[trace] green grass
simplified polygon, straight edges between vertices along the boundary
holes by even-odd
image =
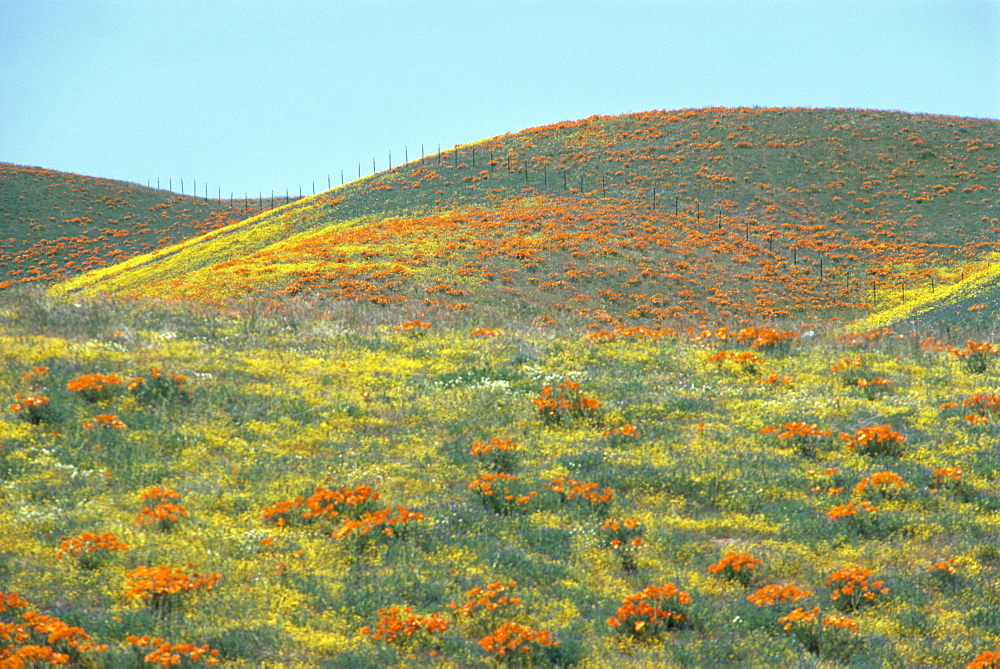
[[[132,666],[137,656],[125,636],[145,634],[217,648],[224,665],[380,666],[410,663],[485,667],[490,659],[477,641],[506,620],[551,632],[559,648],[534,651],[538,662],[585,666],[762,664],[959,665],[1000,644],[995,583],[1000,575],[1000,544],[996,417],[981,426],[940,405],[1000,386],[1000,360],[978,375],[947,353],[921,352],[914,333],[851,346],[820,335],[795,344],[788,353],[757,351],[766,359],[756,376],[704,361],[713,348],[677,337],[588,340],[583,329],[558,325],[542,328],[496,305],[492,323],[461,311],[414,335],[395,329],[409,315],[401,308],[330,303],[312,310],[226,313],[169,302],[85,301],[76,306],[24,291],[0,305],[0,398],[13,405],[16,393],[50,396],[53,417],[35,426],[9,409],[0,421],[0,522],[7,529],[0,554],[0,592],[18,592],[37,610],[79,625],[109,650],[80,654],[104,666]],[[378,505],[423,513],[405,540],[384,537],[370,546],[331,537],[341,518],[279,528],[263,519],[263,508],[314,490],[370,485],[381,494]],[[859,627],[842,638],[783,632],[777,620],[792,604],[757,609],[745,597],[766,583],[793,584],[814,593],[795,604],[839,616],[826,584],[828,573],[856,564],[872,570],[890,591],[850,615]],[[630,593],[671,581],[690,594],[686,623],[650,642],[629,641],[606,623]],[[141,565],[183,567],[190,560],[198,572],[222,575],[212,592],[194,591],[163,617],[126,593],[125,573]],[[468,449],[495,436],[519,443],[514,488],[539,494],[507,515],[496,515],[468,486],[486,471]],[[67,381],[89,372],[150,379],[153,367],[184,376],[194,399],[145,397],[125,390],[93,404],[67,388]],[[391,605],[446,617],[450,628],[404,650],[357,633]],[[567,379],[601,404],[599,417],[548,428],[531,400]],[[131,546],[90,571],[56,555],[60,540],[84,532],[112,532]],[[854,455],[835,434],[884,423],[907,436],[900,458]],[[143,491],[154,485],[174,489],[188,512],[168,532],[137,524]],[[464,619],[451,611],[472,587],[513,580],[520,603]],[[633,572],[600,540],[604,520],[635,518],[646,528]],[[762,428],[800,419],[835,433],[811,459]],[[891,391],[870,399],[829,371],[834,362],[858,355],[867,369],[891,380]],[[727,553],[746,551],[763,561],[748,586],[707,570]],[[559,476],[613,489],[611,504],[561,498],[545,487]],[[851,492],[861,479],[881,470],[896,473],[907,485],[891,498]],[[867,499],[880,507],[874,516],[828,521],[831,508]],[[83,425],[111,412],[128,426],[124,431]],[[953,558],[956,573],[946,578],[931,574],[932,563]],[[961,482],[934,479],[934,469],[961,467]],[[472,326],[501,328],[499,338],[470,337]],[[756,383],[770,373],[791,377],[792,384]],[[639,436],[604,436],[627,422]]]

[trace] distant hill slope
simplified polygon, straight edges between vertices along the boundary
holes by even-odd
[[[591,118],[529,129],[429,156],[196,238],[66,282],[59,290],[190,297],[223,301],[254,295],[285,299],[290,295],[409,304],[423,310],[485,308],[500,301],[539,315],[566,313],[588,320],[611,323],[754,321],[784,317],[804,319],[851,315],[902,297],[907,288],[958,281],[965,265],[998,245],[1000,125],[997,121],[844,109],[727,109],[715,108]]]
[[[35,281],[51,283],[195,236],[258,212],[258,202],[239,200],[232,203],[182,195],[129,183],[0,162],[0,287]]]

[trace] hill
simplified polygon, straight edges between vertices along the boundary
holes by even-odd
[[[0,665],[64,661],[75,666],[456,666],[988,666],[1000,658],[1000,345],[927,328],[938,309],[950,327],[963,314],[993,321],[997,122],[841,110],[692,110],[584,120],[525,131],[450,151],[56,284],[54,290],[19,284],[0,291],[0,626]],[[805,322],[857,313],[871,330],[841,334]],[[121,294],[189,299],[117,299]]]
[[[718,108],[597,117],[529,129],[429,156],[181,243],[78,278],[59,288],[74,292],[189,297],[227,302],[251,295],[287,300],[288,296],[407,305],[416,312],[504,303],[534,314],[612,323],[745,322],[790,317],[805,319],[852,316],[898,301],[918,287],[958,282],[974,260],[997,246],[1000,125],[997,121],[844,109],[724,109]]]
[[[196,236],[258,212],[265,206],[264,202],[253,200],[222,201],[182,195],[129,183],[0,162],[0,289],[17,284],[37,282],[49,284]]]

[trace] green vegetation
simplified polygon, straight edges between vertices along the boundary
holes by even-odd
[[[835,340],[826,331],[801,340],[774,328],[671,335],[647,327],[594,332],[559,325],[540,327],[494,304],[489,330],[470,311],[414,323],[402,307],[336,303],[294,310],[224,312],[182,304],[100,300],[73,305],[22,290],[2,305],[0,395],[6,398],[0,429],[0,524],[7,528],[0,557],[0,592],[18,592],[32,609],[81,627],[102,650],[76,651],[81,662],[130,667],[160,642],[214,650],[225,666],[289,665],[370,666],[405,663],[475,666],[504,661],[497,650],[514,639],[536,665],[834,663],[956,666],[1000,645],[995,584],[1000,575],[998,396],[1000,363],[991,352],[984,371],[913,333],[876,332]],[[106,536],[95,556],[74,557],[73,545],[99,545],[85,535]],[[888,391],[869,395],[856,379],[887,378]],[[25,406],[44,396],[49,412],[34,421]],[[750,371],[739,359],[757,356]]]
[[[140,186],[110,196],[108,182],[3,165],[1,261],[16,269],[0,298],[0,664],[299,666],[990,666],[1000,654],[1000,348],[996,342],[997,122],[852,110],[707,109],[601,117],[537,128],[462,147],[227,225],[220,214],[199,227],[151,224],[166,211]],[[90,244],[86,266],[64,264],[82,251],[51,235],[76,196],[92,220],[100,207],[131,207]],[[112,227],[165,237],[162,248],[114,246]],[[57,223],[39,223],[51,207]]]

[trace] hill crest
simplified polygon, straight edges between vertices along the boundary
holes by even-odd
[[[920,284],[950,282],[964,264],[997,247],[1000,122],[850,109],[712,109],[592,117],[537,127],[448,150],[255,217],[225,232],[231,252],[215,237],[189,242],[165,259],[145,258],[135,270],[102,272],[66,282],[64,290],[231,301],[249,295],[285,299],[291,296],[406,304],[421,313],[472,303],[506,301],[539,314],[623,322],[809,319],[858,314]]]

